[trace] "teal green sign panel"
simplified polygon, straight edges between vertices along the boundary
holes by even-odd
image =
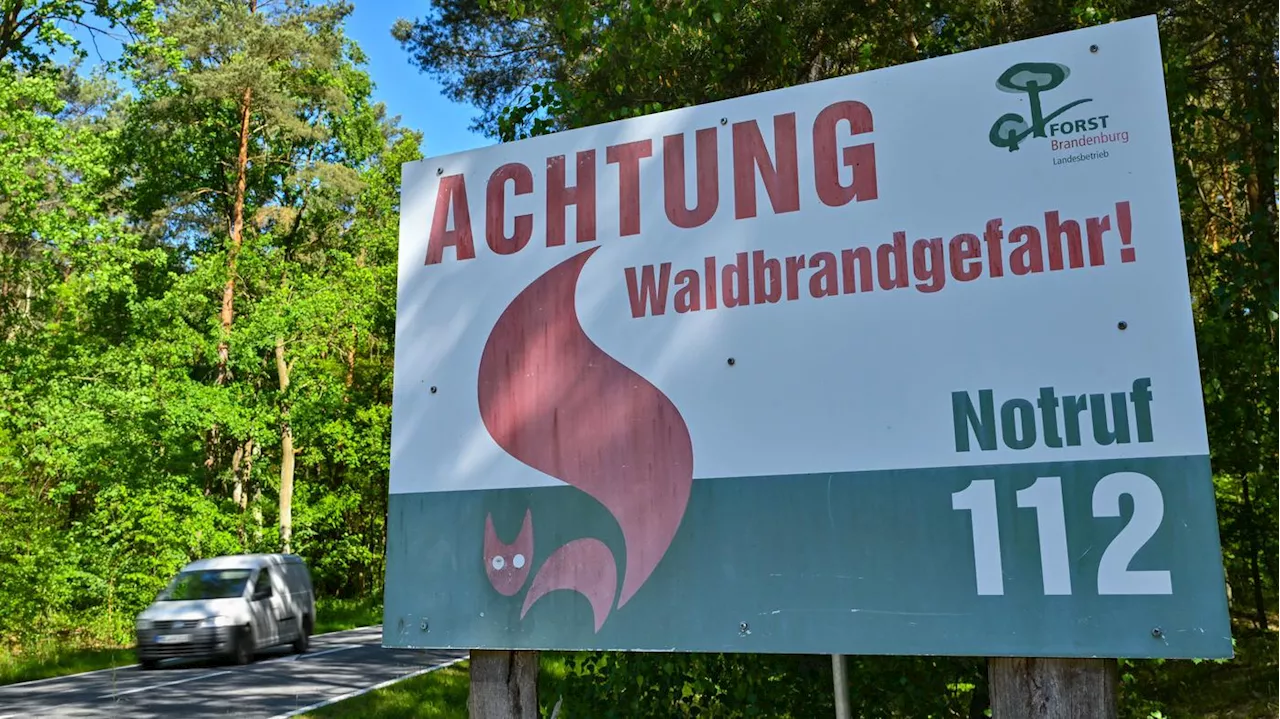
[[[544,546],[561,546],[581,538],[599,539],[623,556],[623,533],[606,509],[573,487],[391,495],[388,575],[401,578],[387,588],[384,637],[390,647],[673,650],[677,651],[1115,657],[1227,657],[1232,652],[1207,457],[1172,458],[943,468],[923,470],[695,480],[687,514],[661,564],[631,601],[601,619],[585,593],[552,591],[524,612],[524,597],[494,591],[493,559],[512,569],[525,511],[539,519],[518,571],[538,575]],[[486,548],[482,528],[490,515],[503,542]]]

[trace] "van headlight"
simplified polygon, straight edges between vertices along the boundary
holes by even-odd
[[[231,626],[233,622],[230,617],[222,616],[211,616],[200,621],[197,628],[209,628]]]
[[[135,628],[140,631],[146,631],[152,628],[153,622],[148,619],[138,618],[135,623]]]

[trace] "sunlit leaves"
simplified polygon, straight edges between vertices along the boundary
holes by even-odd
[[[294,548],[311,559],[322,592],[365,593],[380,586],[389,438],[400,164],[418,157],[419,136],[394,128],[375,99],[360,49],[341,34],[345,6],[295,2],[270,4],[278,14],[242,28],[235,2],[182,1],[168,5],[158,36],[125,49],[125,63],[136,94],[120,99],[104,83],[53,72],[22,76],[0,69],[0,215],[0,467],[0,518],[26,542],[0,545],[0,642],[77,625],[125,638],[134,613],[181,563],[212,554],[280,549],[275,529],[282,417],[288,408],[299,449]],[[246,211],[249,226],[237,267],[237,318],[230,342],[233,379],[221,387],[214,383],[220,294],[226,279],[225,243],[236,134],[235,86],[248,82],[261,94],[254,122]],[[231,493],[232,453],[211,477],[203,465],[205,429],[220,425],[244,480],[243,508]],[[273,354],[276,337],[283,338],[294,380],[289,393],[280,393]]]

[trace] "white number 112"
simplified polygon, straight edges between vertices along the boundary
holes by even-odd
[[[1099,562],[1097,588],[1099,595],[1152,595],[1172,593],[1170,572],[1166,570],[1129,570],[1128,566],[1138,551],[1154,536],[1163,518],[1163,498],[1158,485],[1148,476],[1134,472],[1118,472],[1103,477],[1093,489],[1092,511],[1093,517],[1120,517],[1120,495],[1129,495],[1133,500],[1134,510],[1131,518],[1103,552]],[[1072,589],[1061,481],[1060,477],[1038,477],[1036,482],[1016,493],[1017,507],[1035,509],[1037,522],[1043,590],[1046,595],[1071,595]],[[977,591],[978,595],[1004,595],[1003,571],[994,479],[973,480],[966,488],[951,495],[953,510],[970,511]]]

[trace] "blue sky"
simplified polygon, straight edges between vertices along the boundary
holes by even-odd
[[[427,0],[356,0],[354,13],[347,20],[346,33],[359,44],[368,57],[367,69],[375,83],[375,98],[387,104],[389,115],[401,117],[401,126],[423,131],[422,151],[427,157],[452,153],[492,144],[492,140],[467,129],[479,111],[469,105],[455,102],[443,95],[440,84],[410,63],[409,56],[390,35],[390,29],[398,17],[412,19],[423,15],[430,9]],[[88,64],[118,58],[119,45],[99,36],[96,46],[89,40],[88,33],[76,28],[68,28],[83,44],[90,55]],[[57,53],[64,60],[68,55]]]
[[[375,96],[388,106],[389,114],[402,116],[401,125],[423,131],[422,151],[428,157],[456,152],[492,144],[491,140],[468,130],[472,120],[478,113],[472,106],[453,102],[442,94],[442,86],[410,64],[408,55],[390,35],[390,28],[399,16],[411,19],[426,14],[428,2],[396,2],[392,0],[356,0],[354,14],[348,19],[347,32],[369,56],[368,69],[376,85]]]

